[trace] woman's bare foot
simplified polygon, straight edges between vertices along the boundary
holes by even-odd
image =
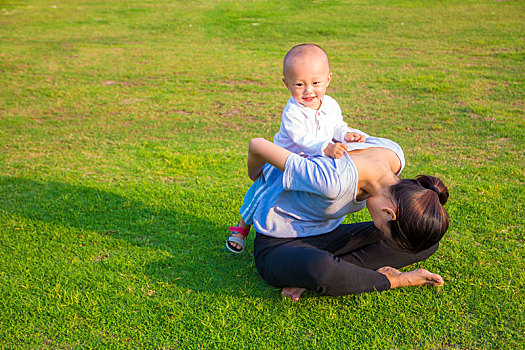
[[[286,287],[282,289],[282,296],[290,298],[293,301],[298,301],[303,293],[307,290],[303,288],[293,287]]]
[[[376,271],[385,275],[389,280],[391,284],[391,288],[394,288],[410,286],[421,286],[425,285],[436,286],[440,286],[444,284],[442,277],[437,274],[429,272],[428,270],[423,269],[419,269],[407,272],[402,272],[394,268],[387,266],[380,268]]]

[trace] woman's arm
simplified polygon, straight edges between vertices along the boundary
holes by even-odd
[[[262,138],[255,138],[250,141],[248,157],[248,176],[254,181],[258,178],[265,163],[269,163],[284,172],[286,161],[291,152]]]

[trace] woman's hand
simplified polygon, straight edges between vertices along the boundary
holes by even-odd
[[[389,280],[391,284],[391,289],[400,287],[415,286],[442,286],[444,283],[442,277],[437,274],[429,272],[428,270],[422,269],[417,269],[412,271],[406,272],[402,272],[394,268],[386,266],[376,270],[376,271],[385,275]]]

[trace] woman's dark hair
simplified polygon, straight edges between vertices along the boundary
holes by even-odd
[[[396,204],[396,220],[391,220],[389,223],[392,239],[401,249],[412,252],[419,252],[429,248],[437,244],[447,230],[449,225],[449,217],[447,211],[443,206],[447,201],[449,196],[448,189],[439,178],[426,175],[420,175],[414,179],[403,179],[391,187],[391,193]]]

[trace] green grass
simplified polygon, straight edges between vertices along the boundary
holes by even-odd
[[[524,113],[525,4],[520,1],[297,1],[90,1],[0,1],[0,347],[7,348],[276,348],[515,349],[524,347],[525,118]],[[243,256],[233,256],[223,249],[227,226],[236,222],[242,198],[250,183],[245,166],[248,141],[253,137],[271,138],[277,130],[288,93],[281,81],[281,60],[290,46],[304,42],[317,42],[329,52],[334,76],[328,93],[339,101],[348,123],[373,135],[388,137],[402,144],[407,158],[406,178],[422,173],[439,175],[449,187],[451,226],[435,256],[416,265],[441,274],[447,283],[441,288],[404,289],[334,298],[308,293],[297,304],[281,298],[278,290],[267,285],[256,272],[251,239]],[[365,211],[348,216],[347,222],[369,220]]]

